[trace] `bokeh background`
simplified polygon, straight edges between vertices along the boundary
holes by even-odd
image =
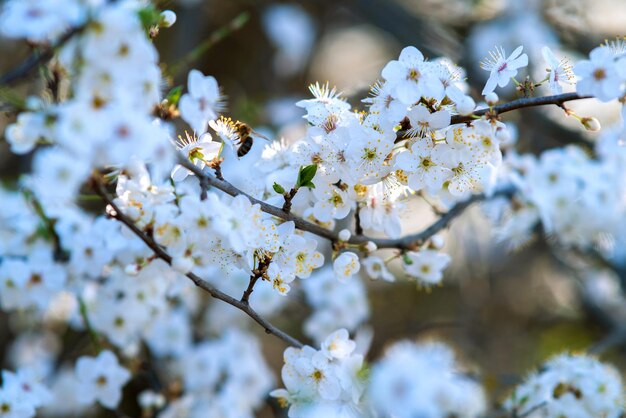
[[[176,11],[179,19],[173,28],[161,31],[156,40],[169,81],[164,90],[185,84],[187,71],[193,67],[216,77],[228,98],[228,116],[247,122],[271,137],[294,141],[304,134],[303,112],[293,104],[308,95],[307,86],[315,80],[337,86],[357,109],[387,61],[396,58],[403,46],[415,45],[429,57],[448,56],[466,69],[472,93],[477,101],[487,74],[477,65],[495,45],[503,45],[508,52],[522,44],[530,59],[529,75],[539,80],[545,74],[540,51],[545,44],[574,63],[602,41],[624,34],[626,23],[626,0],[312,0],[294,1],[242,0],[182,0],[158,2],[164,7]],[[495,242],[480,207],[470,209],[446,233],[446,249],[453,256],[453,264],[446,272],[443,287],[420,289],[400,276],[396,284],[368,282],[373,337],[369,356],[375,359],[389,342],[405,338],[440,338],[455,346],[479,379],[484,381],[494,400],[500,399],[528,370],[551,355],[564,350],[581,351],[592,347],[626,320],[626,272],[600,268],[590,258],[561,249],[554,240],[541,238],[522,248],[511,252],[504,243]],[[517,126],[519,150],[536,153],[552,147],[595,139],[556,107],[522,110],[504,118]],[[300,324],[311,311],[298,297],[273,321],[301,338]],[[28,168],[30,158],[10,155],[6,143],[0,140],[0,180],[11,181]],[[618,105],[584,101],[570,105],[580,114],[598,117],[605,127],[618,121]],[[436,218],[424,203],[410,204],[404,215],[406,233],[420,229]],[[6,71],[28,54],[27,44],[2,40],[0,44],[0,72]],[[261,335],[269,363],[279,372],[284,347],[281,341]],[[602,357],[626,371],[625,346],[616,345],[604,353]],[[0,322],[0,357],[11,334],[5,317]],[[38,89],[31,84],[23,84],[15,91],[26,96]],[[0,130],[16,116],[8,111],[0,114]],[[502,92],[502,99],[515,97],[514,89]],[[276,416],[269,406],[260,416]]]

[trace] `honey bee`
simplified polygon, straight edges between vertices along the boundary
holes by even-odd
[[[236,135],[234,139],[234,144],[238,147],[236,154],[240,158],[248,154],[252,147],[254,142],[253,136],[261,138],[265,140],[270,141],[270,139],[255,131],[251,127],[245,123],[240,121],[233,122],[233,130]]]
[[[209,122],[210,125],[220,137],[223,141],[231,144],[235,147],[238,158],[241,158],[249,153],[254,143],[254,139],[257,137],[270,141],[270,139],[253,130],[249,125],[243,122],[239,121],[234,122],[231,118],[226,118],[222,116],[218,120]]]

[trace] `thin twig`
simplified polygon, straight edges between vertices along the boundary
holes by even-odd
[[[596,355],[600,355],[611,349],[615,347],[622,346],[626,345],[626,326],[621,326],[616,328],[602,339],[593,345],[588,349],[588,353]]]
[[[451,125],[471,122],[488,113],[493,115],[497,115],[519,109],[533,107],[548,105],[555,105],[564,108],[564,103],[571,101],[592,98],[591,96],[582,96],[577,93],[565,93],[557,95],[528,98],[522,98],[488,108],[484,108],[476,110],[470,115],[453,115],[451,118]],[[406,135],[407,131],[402,130],[397,133],[396,142],[406,139]]]
[[[523,108],[550,105],[554,105],[562,107],[565,102],[591,98],[591,96],[582,96],[577,93],[573,92],[571,93],[565,93],[557,95],[528,98],[522,98],[498,105],[495,106],[491,109],[485,108],[474,111],[471,115],[466,116],[458,115],[452,116],[451,120],[451,124],[467,123],[473,121],[476,116],[484,116],[487,112],[500,114]]]
[[[35,51],[24,61],[20,64],[0,77],[0,86],[10,84],[27,76],[35,67],[48,61],[54,56],[55,51],[67,43],[72,38],[83,30],[85,26],[81,26],[72,29],[63,35],[54,45],[47,48],[43,51]]]
[[[213,297],[227,303],[244,312],[256,322],[264,328],[266,333],[274,335],[286,342],[290,345],[299,348],[303,346],[301,342],[273,325],[261,316],[247,304],[240,301],[217,289],[211,284],[198,276],[192,272],[185,274],[195,285],[209,293]],[[131,219],[125,215],[109,196],[100,178],[92,177],[90,184],[92,188],[114,212],[109,214],[111,217],[123,223],[127,227],[138,237],[161,259],[171,265],[172,261],[172,257],[157,243],[143,231],[137,227]]]
[[[0,86],[7,85],[12,83],[25,77],[35,68],[39,65],[44,63],[50,60],[58,49],[62,47],[76,35],[80,33],[88,26],[89,21],[81,25],[70,29],[58,39],[54,45],[48,46],[44,51],[35,51],[24,61],[0,77]],[[106,3],[114,3],[118,0],[106,0]]]
[[[359,236],[363,235],[363,228],[361,223],[360,210],[361,208],[359,204],[357,204],[354,215],[355,219],[355,234]]]
[[[249,299],[251,295],[254,290],[255,285],[258,280],[263,278],[267,276],[267,271],[271,263],[271,256],[267,255],[261,255],[258,260],[258,264],[257,268],[252,271],[247,289],[244,292],[241,299],[241,302],[247,305],[249,304]]]
[[[298,188],[293,187],[295,188],[291,188],[289,192],[285,192],[283,195],[284,199],[284,203],[282,207],[282,210],[287,213],[291,212],[292,202],[293,198],[294,198],[298,191]]]

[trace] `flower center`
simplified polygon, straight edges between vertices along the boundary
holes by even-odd
[[[103,375],[101,375],[97,378],[96,383],[97,385],[101,387],[106,385],[107,381],[107,378]]]
[[[606,71],[602,68],[597,68],[593,73],[593,77],[598,81],[606,78]]]
[[[312,373],[311,377],[312,377],[314,381],[318,382],[322,380],[324,376],[322,371],[318,369],[317,369]]]
[[[415,81],[417,81],[421,75],[421,73],[416,69],[411,69],[407,77],[407,79]]]

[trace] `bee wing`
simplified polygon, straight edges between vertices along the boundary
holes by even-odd
[[[269,141],[271,142],[272,140],[264,135],[263,135],[256,131],[252,130],[252,135],[253,133],[254,137],[258,137],[267,141]]]

